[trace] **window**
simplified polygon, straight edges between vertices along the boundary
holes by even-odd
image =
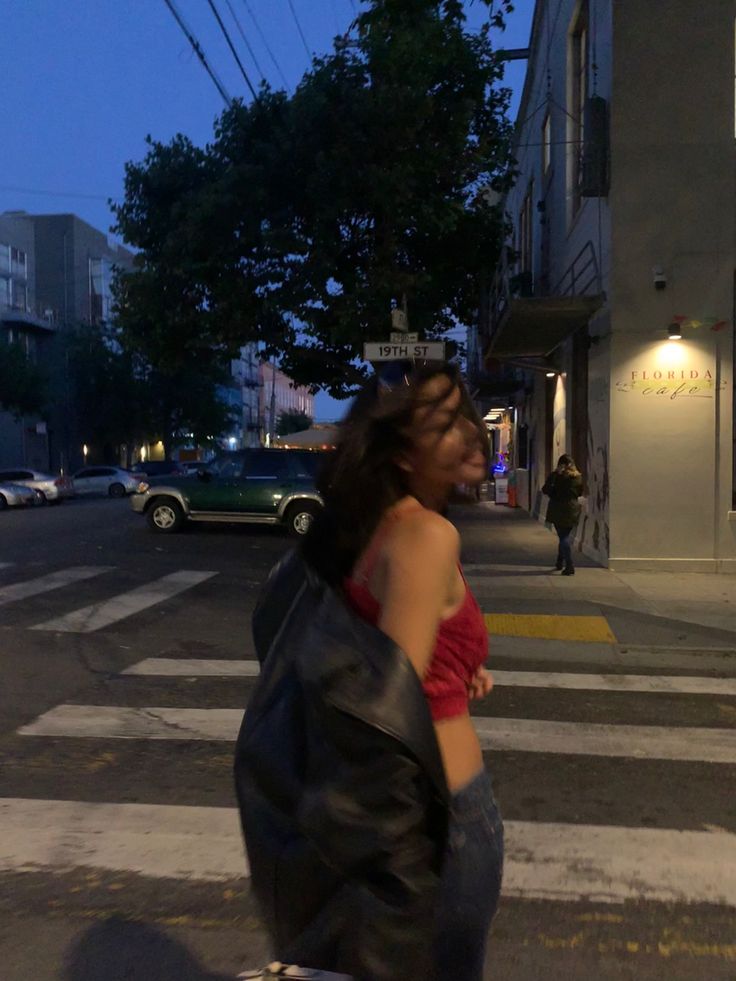
[[[532,207],[534,185],[531,181],[520,214],[519,229],[520,251],[520,273],[524,280],[521,289],[522,295],[531,295],[532,291],[533,261],[533,240]]]
[[[281,450],[256,450],[246,456],[244,474],[248,479],[275,479],[288,477],[290,472],[288,454]]]
[[[542,172],[544,176],[548,174],[551,164],[551,120],[549,112],[546,113],[542,126]]]
[[[11,282],[10,278],[0,274],[0,307],[5,306],[9,307],[11,304]]]
[[[576,214],[580,207],[582,199],[580,192],[584,133],[584,114],[587,95],[588,51],[588,7],[587,0],[582,0],[570,36],[569,63],[569,94],[570,100],[569,119],[570,159],[569,189],[571,194],[572,216]]]
[[[27,260],[26,253],[22,250],[12,246],[10,250],[11,256],[11,265],[10,270],[13,276],[25,280],[27,277]]]
[[[104,258],[89,258],[89,296],[90,322],[95,324],[110,320],[112,304],[112,285],[113,267],[111,262]]]
[[[27,287],[25,282],[21,282],[17,280],[12,280],[12,300],[11,305],[15,310],[27,311]]]
[[[0,243],[0,273],[10,273],[10,246],[6,244]]]

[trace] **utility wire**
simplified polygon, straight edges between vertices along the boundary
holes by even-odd
[[[103,201],[110,201],[110,196],[86,193],[77,193],[69,191],[59,191],[45,190],[4,184],[0,186],[0,191],[18,193],[55,197],[74,198]]]
[[[254,100],[258,98],[257,93],[242,63],[234,46],[229,33],[223,22],[215,4],[214,0],[208,0],[208,3],[214,15],[235,60],[250,90]]]
[[[286,90],[288,91],[289,85],[278,62],[277,61],[263,32],[252,10],[248,0],[243,0],[244,5],[248,13],[251,18],[264,46],[282,81]]]
[[[300,23],[292,0],[286,0],[290,9],[298,31],[304,46],[305,50],[311,63],[312,56],[312,53],[311,53]]]
[[[164,0],[164,2],[172,14],[190,43],[195,53],[216,86],[220,94],[228,107],[230,106],[232,101],[226,90],[214,71],[209,64],[200,44],[184,22],[181,16],[175,7],[173,0]]]
[[[239,32],[248,50],[261,79],[265,79],[265,74],[259,64],[254,51],[244,32],[241,24],[230,1],[231,0],[226,0],[227,6]]]

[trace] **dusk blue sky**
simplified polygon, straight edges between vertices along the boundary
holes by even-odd
[[[145,135],[167,142],[179,131],[201,145],[212,137],[214,121],[224,103],[163,0],[4,0],[0,45],[5,90],[6,120],[0,145],[0,211],[21,209],[34,213],[72,212],[106,232],[113,220],[106,200],[121,199],[125,161],[143,159]],[[254,17],[290,89],[298,83],[310,61],[287,0],[217,0],[217,7],[255,86],[261,77],[231,15],[233,10],[266,78],[276,88],[284,83],[255,25]],[[206,0],[177,0],[176,6],[230,95],[248,97],[247,88]],[[310,52],[320,54],[330,49],[334,36],[345,31],[360,5],[358,0],[291,0]],[[519,0],[498,47],[527,46],[534,0]],[[510,63],[506,80],[515,93],[514,112],[523,80],[525,62]],[[317,418],[336,418],[345,406],[319,394],[317,398]],[[466,2],[469,27],[478,28],[487,18],[487,8],[478,0]]]

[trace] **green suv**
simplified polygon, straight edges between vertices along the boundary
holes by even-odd
[[[180,530],[187,521],[260,523],[285,526],[293,535],[304,535],[322,506],[322,501],[315,487],[315,479],[318,467],[325,454],[311,451],[266,449],[247,449],[223,454],[197,471],[196,475],[172,479],[152,486],[142,482],[131,498],[132,510],[146,516],[149,528],[156,532],[171,533]]]

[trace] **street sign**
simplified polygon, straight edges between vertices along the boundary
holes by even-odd
[[[390,334],[390,342],[396,344],[400,344],[417,343],[419,340],[419,334],[417,333],[404,332],[400,331],[392,331]]]
[[[363,359],[368,362],[389,361],[408,359],[439,361],[445,360],[445,342],[439,342],[397,343],[389,342],[370,342],[363,345]]]

